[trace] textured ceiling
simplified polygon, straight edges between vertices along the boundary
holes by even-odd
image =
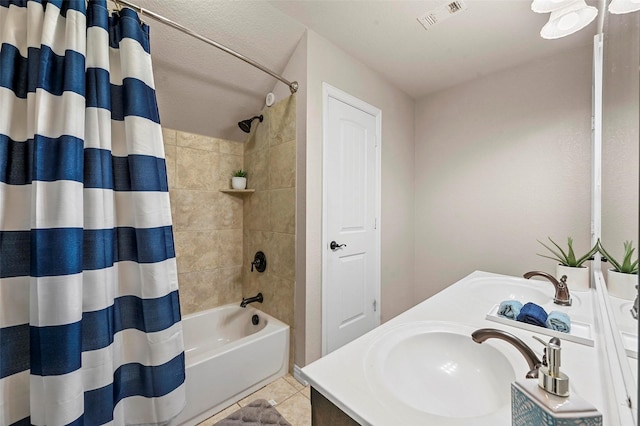
[[[538,34],[548,17],[530,12],[530,0],[465,0],[469,8],[426,31],[417,21],[416,17],[448,1],[316,0],[187,0],[131,0],[136,4],[169,18],[258,62],[278,73],[282,72],[298,42],[308,27],[380,73],[390,82],[416,99],[438,90],[502,69],[561,52],[574,46],[591,44],[596,31],[595,22],[574,35],[558,40],[542,40]],[[143,15],[143,19],[151,26],[151,43],[158,100],[163,126],[234,140],[243,140],[245,136],[237,127],[237,122],[253,115],[264,106],[265,96],[278,81],[230,55]]]
[[[596,33],[596,21],[577,33],[563,39],[545,40],[538,35],[550,15],[533,13],[530,8],[531,0],[465,0],[467,8],[427,30],[417,21],[417,17],[450,1],[283,1],[277,0],[270,3],[344,49],[350,54],[377,70],[396,86],[417,99],[435,91],[502,69],[556,54],[573,46],[591,44]]]
[[[170,128],[234,140],[244,140],[246,135],[239,130],[237,122],[255,115],[264,105],[266,95],[274,86],[277,80],[227,53],[143,15],[142,19],[150,25],[151,48],[158,102],[163,125]],[[195,0],[181,1],[171,0],[132,0],[133,3],[170,19],[202,35],[230,48],[279,73],[283,70],[305,30],[304,26],[263,1]]]

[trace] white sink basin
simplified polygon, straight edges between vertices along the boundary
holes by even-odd
[[[498,304],[505,300],[517,300],[524,304],[528,302],[532,302],[541,306],[551,306],[554,310],[557,305],[553,305],[553,301],[555,290],[551,282],[534,279],[526,280],[517,278],[505,277],[485,277],[473,279],[469,285],[478,286],[478,290],[475,295],[492,304],[493,305]],[[575,293],[571,293],[572,303],[572,307],[580,306],[581,302],[579,297]]]
[[[513,361],[489,342],[481,344],[473,342],[470,336],[475,329],[467,326],[452,323],[431,321],[409,323],[393,328],[373,342],[364,358],[370,388],[382,404],[386,404],[390,410],[402,409],[404,419],[408,414],[418,424],[427,424],[431,420],[447,418],[446,424],[471,424],[469,419],[495,415],[508,421],[510,409],[510,384],[516,377]]]

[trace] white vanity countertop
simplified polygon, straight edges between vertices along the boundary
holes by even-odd
[[[494,301],[492,294],[496,292],[502,282],[532,287],[548,296],[548,303],[541,304],[547,312],[558,309],[567,312],[573,320],[593,324],[593,291],[571,292],[575,304],[570,307],[561,307],[552,303],[554,288],[548,281],[520,278],[476,271],[437,294],[385,323],[361,337],[303,368],[302,375],[313,387],[360,424],[377,426],[396,425],[401,419],[402,405],[382,398],[372,385],[364,360],[373,342],[395,327],[418,321],[443,321],[460,324],[474,329],[493,328],[504,330],[518,337],[531,347],[542,360],[543,346],[532,337],[533,333],[546,342],[549,336],[498,323],[484,319],[489,311],[503,300],[512,298],[508,293]],[[603,391],[606,387],[602,377],[596,339],[595,347],[562,340],[562,361],[561,370],[570,377],[571,391],[594,405],[607,417],[607,397]],[[504,354],[514,365],[517,379],[524,379],[528,366],[523,356],[509,343],[496,339],[489,339],[485,344],[490,342]],[[428,424],[449,425],[465,424],[463,419],[436,418],[428,417]],[[511,425],[510,410],[508,415],[503,413],[498,424]],[[472,394],[464,395],[465,389],[460,389],[460,403],[464,404],[465,399],[474,398]],[[474,417],[474,425],[482,424]],[[520,300],[523,304],[531,300]]]

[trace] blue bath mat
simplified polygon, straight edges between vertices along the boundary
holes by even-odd
[[[258,399],[231,414],[227,417],[212,426],[293,426],[266,400],[262,399]]]

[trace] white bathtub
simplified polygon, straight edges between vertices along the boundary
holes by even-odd
[[[226,305],[220,307],[185,316],[183,322],[185,349],[187,405],[182,412],[170,425],[195,425],[287,373],[289,360],[289,326],[253,307],[241,308],[237,305]],[[259,315],[259,325],[252,325],[252,315]]]

